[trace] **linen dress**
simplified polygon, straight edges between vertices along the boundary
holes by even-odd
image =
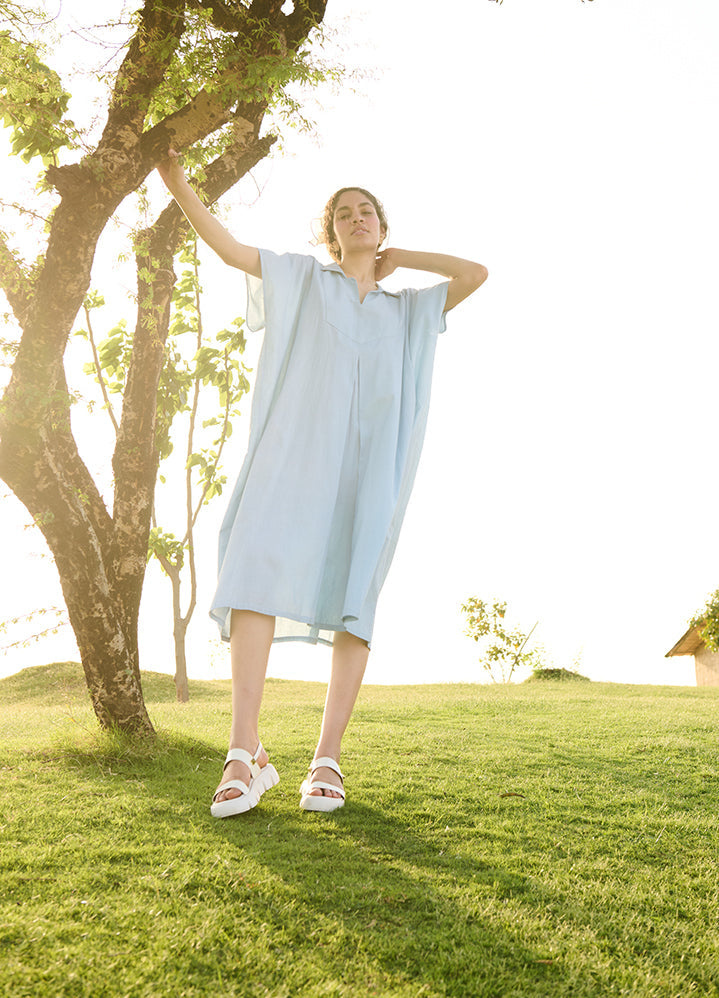
[[[265,328],[253,399],[248,450],[220,530],[218,587],[210,611],[228,640],[232,607],[276,616],[275,640],[301,640],[331,644],[333,632],[346,630],[370,644],[378,595],[392,559],[414,479],[425,431],[437,334],[444,331],[447,281],[423,290],[371,290],[360,303],[357,281],[345,275],[338,264],[323,265],[313,257],[260,250],[262,280],[248,276],[248,327],[255,332]]]

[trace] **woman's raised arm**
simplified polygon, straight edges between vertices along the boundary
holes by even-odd
[[[157,166],[158,172],[195,231],[220,257],[224,262],[256,277],[261,278],[260,254],[258,249],[239,243],[208,209],[201,201],[187,181],[178,155],[174,150],[170,150],[167,160]]]
[[[389,248],[377,254],[376,280],[381,280],[399,268],[404,268],[432,272],[450,280],[444,312],[448,311],[480,287],[488,277],[487,268],[480,264],[460,258],[443,254],[410,251],[394,248]]]

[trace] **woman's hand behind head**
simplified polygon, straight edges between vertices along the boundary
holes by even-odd
[[[375,280],[378,282],[387,277],[395,271],[399,265],[396,256],[396,251],[391,247],[377,253],[375,271]]]

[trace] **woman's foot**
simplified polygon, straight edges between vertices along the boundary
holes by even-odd
[[[249,765],[238,760],[230,760],[225,765],[220,783],[220,787],[231,781],[237,780],[249,785],[252,777]],[[218,788],[212,801],[221,802],[239,797],[243,792],[240,788],[232,787],[222,790]],[[257,757],[253,756],[260,767],[264,768],[269,762],[268,754],[260,742],[260,751]],[[230,746],[230,750],[235,747],[239,748],[241,746]]]
[[[302,783],[300,806],[303,810],[328,812],[344,806],[345,796],[343,786],[343,775],[336,760],[331,757],[322,756],[313,758],[307,779]]]
[[[247,812],[256,806],[264,792],[279,783],[279,777],[275,768],[270,762],[260,743],[253,754],[243,749],[230,749],[227,756],[222,781],[212,800],[211,813],[215,818],[224,818]],[[228,775],[228,770],[234,771],[238,776]]]
[[[330,790],[326,788],[317,788],[310,791],[311,796],[322,796],[334,798],[340,798],[344,796],[340,792],[343,788],[343,781],[335,771],[328,767],[319,767],[311,772],[312,782],[327,783],[332,784],[338,790]]]

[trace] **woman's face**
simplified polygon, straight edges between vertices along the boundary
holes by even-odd
[[[374,204],[360,191],[350,190],[343,193],[340,197],[334,211],[333,222],[335,236],[340,247],[341,259],[359,252],[376,252],[386,233],[381,225]]]

